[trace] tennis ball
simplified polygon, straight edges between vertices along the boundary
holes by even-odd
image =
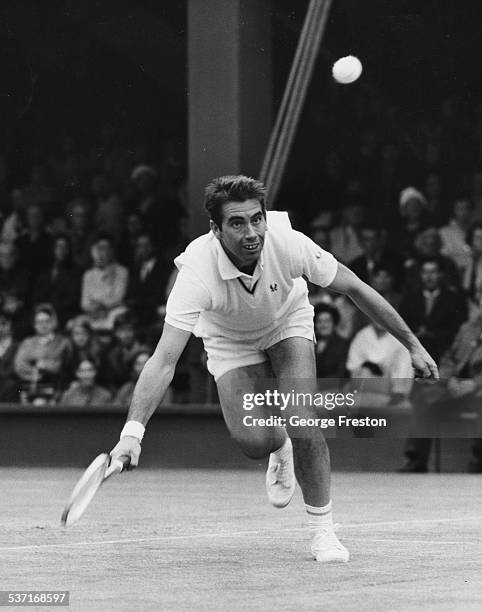
[[[357,80],[360,76],[362,72],[362,64],[358,58],[350,55],[350,56],[343,57],[337,60],[333,65],[332,71],[333,77],[339,84],[348,84]]]

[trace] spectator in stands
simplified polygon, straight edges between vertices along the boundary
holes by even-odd
[[[332,211],[322,211],[310,222],[310,231],[309,235],[312,240],[322,248],[326,250],[331,251],[330,231],[332,227]]]
[[[51,212],[50,209],[54,198],[54,194],[52,186],[48,176],[48,168],[43,164],[37,163],[32,166],[31,173],[30,182],[23,190],[23,195],[27,204],[32,204],[39,205],[45,213],[45,211]]]
[[[12,243],[0,243],[0,303],[1,311],[12,317],[14,328],[16,335],[21,336],[25,330],[29,292],[29,276],[27,271],[23,267],[18,264],[17,249]]]
[[[12,332],[12,322],[11,317],[3,313],[0,313],[0,402],[18,401],[19,397],[18,388],[18,384],[14,370],[14,360],[18,347],[18,343],[14,340]]]
[[[478,295],[478,312],[475,318],[464,323],[451,346],[440,361],[440,374],[441,382],[432,388],[421,386],[414,401],[416,411],[414,428],[419,430],[420,422],[435,415],[459,412],[475,412],[478,416],[478,434],[474,431],[474,437],[478,435],[473,444],[473,458],[468,471],[482,473],[482,432],[480,411],[482,404],[482,289]],[[432,438],[410,438],[407,442],[405,454],[407,458],[406,464],[401,468],[400,472],[426,472],[432,444]]]
[[[25,229],[21,235],[16,239],[15,243],[18,251],[20,263],[29,271],[32,281],[38,273],[44,270],[51,264],[52,258],[52,237],[46,230],[44,215],[43,211],[40,205],[36,204],[32,204],[27,207],[25,215]]]
[[[378,269],[372,277],[371,286],[377,291],[391,304],[398,309],[401,299],[401,295],[396,289],[395,278],[393,269],[384,267],[382,263]]]
[[[471,199],[474,204],[474,213],[473,218],[474,222],[478,223],[482,223],[482,169],[478,169],[474,174],[472,178],[472,190]]]
[[[352,378],[377,378],[374,384],[369,387],[373,395],[373,407],[391,405],[407,400],[413,385],[413,370],[408,350],[396,339],[383,328],[373,322],[357,333],[350,344],[346,366]],[[378,394],[379,404],[375,399]]]
[[[338,334],[336,329],[340,321],[340,313],[335,307],[321,303],[316,305],[314,315],[316,343],[315,349],[316,355],[316,364],[317,378],[332,379],[341,379],[346,376],[346,361],[349,342]]]
[[[364,208],[359,204],[351,203],[344,206],[342,210],[342,216],[340,224],[332,229],[330,233],[331,251],[336,258],[343,263],[349,264],[358,256],[362,255],[363,251],[360,240],[360,229],[364,220]]]
[[[40,273],[36,280],[33,296],[34,303],[47,302],[51,303],[56,310],[60,325],[63,327],[69,319],[80,312],[80,289],[81,277],[80,272],[73,262],[70,242],[67,235],[58,234],[54,239],[53,246],[53,263],[48,269]]]
[[[65,406],[100,406],[110,404],[112,396],[108,390],[96,383],[97,367],[95,362],[88,359],[83,359],[78,365],[76,371],[76,380],[72,382],[69,388],[62,394],[60,403]]]
[[[91,253],[93,261],[93,267],[86,271],[83,276],[81,294],[81,305],[82,309],[89,319],[93,328],[100,330],[112,330],[116,316],[122,313],[125,309],[124,299],[126,295],[128,280],[128,271],[115,260],[113,240],[107,235],[99,235],[92,244]]]
[[[178,197],[165,193],[162,198],[159,193],[158,176],[156,171],[150,165],[142,164],[135,167],[131,174],[131,181],[134,191],[134,196],[131,208],[141,213],[146,228],[151,232],[155,247],[172,250],[178,245],[180,239],[182,222],[185,216],[185,212]],[[167,257],[173,259],[174,251]]]
[[[385,237],[382,228],[374,224],[366,224],[361,228],[360,235],[360,240],[363,251],[363,253],[351,262],[350,268],[365,282],[371,285],[374,277],[380,268],[391,269],[393,279],[400,281],[403,275],[403,263],[398,256],[385,246]]]
[[[150,356],[150,352],[144,349],[141,349],[133,355],[130,361],[131,368],[130,379],[121,386],[116,395],[113,404],[129,408],[131,402],[134,389],[138,378],[145,364]],[[164,398],[164,404],[166,401]]]
[[[407,323],[437,362],[448,348],[453,340],[458,329],[467,317],[467,307],[465,298],[458,293],[448,288],[444,282],[442,266],[438,258],[428,258],[421,264],[419,277],[421,286],[409,290],[405,293],[400,306],[400,313]]]
[[[405,261],[409,260],[413,258],[415,249],[414,244],[416,236],[429,225],[429,216],[426,200],[422,193],[413,187],[407,187],[401,191],[399,201],[400,218],[392,229],[389,235],[389,242],[393,250]]]
[[[444,211],[444,203],[442,199],[442,192],[440,176],[437,172],[432,171],[427,174],[424,181],[424,192],[426,196],[428,210],[432,217],[439,217]]]
[[[14,360],[15,372],[23,383],[48,383],[57,387],[61,385],[64,373],[64,367],[69,357],[70,347],[68,340],[57,332],[57,316],[53,307],[49,304],[41,304],[35,307],[34,316],[34,323],[35,335],[28,337],[21,342]]]
[[[442,245],[442,241],[437,229],[433,227],[424,229],[415,239],[414,244],[414,253],[412,258],[406,262],[406,267],[405,280],[407,288],[414,288],[419,284],[421,264],[428,259],[437,259],[441,268],[445,284],[452,289],[456,289],[460,287],[461,281],[460,275],[457,267],[453,260],[441,254]]]
[[[141,350],[146,348],[137,340],[136,335],[135,321],[133,317],[130,313],[126,312],[116,318],[114,325],[114,344],[108,352],[106,356],[106,380],[110,386],[117,388],[129,379],[131,370],[131,361],[134,355]]]
[[[2,228],[1,237],[1,241],[7,243],[14,243],[24,230],[25,222],[25,211],[26,205],[22,189],[13,189],[10,195],[12,210],[5,219]]]
[[[471,251],[468,263],[463,275],[463,287],[472,303],[476,302],[476,297],[482,288],[482,223],[478,223],[471,228],[468,234],[467,239]]]
[[[103,348],[97,338],[95,332],[92,328],[88,319],[83,316],[78,316],[69,323],[70,333],[69,339],[71,346],[69,358],[66,364],[67,377],[70,381],[74,378],[77,367],[82,360],[86,359],[95,362],[97,365],[98,369],[102,371],[103,357]]]
[[[94,205],[94,223],[97,232],[108,234],[112,237],[117,246],[120,242],[123,231],[124,211],[119,196],[115,193],[109,177],[106,174],[98,173],[93,178],[91,185],[91,194]]]
[[[472,222],[473,206],[470,200],[466,199],[457,199],[453,206],[452,216],[448,224],[440,228],[439,232],[442,242],[441,254],[452,259],[455,263],[460,273],[466,269],[469,263],[471,250],[466,240],[468,231]]]
[[[74,263],[82,270],[86,270],[91,265],[91,258],[90,251],[93,238],[93,233],[90,220],[90,204],[85,200],[79,199],[75,199],[68,205],[67,216],[67,228],[66,232],[71,242]]]
[[[138,237],[142,234],[147,231],[144,225],[142,215],[138,212],[132,210],[128,215],[127,214],[123,237],[121,242],[122,246],[122,250],[119,256],[120,263],[130,269],[134,266],[135,262],[137,243]]]
[[[137,238],[135,254],[135,263],[129,274],[129,283],[127,297],[127,304],[137,321],[140,328],[149,328],[157,319],[157,308],[165,302],[165,291],[170,269],[165,266],[155,252],[150,234],[142,233]]]

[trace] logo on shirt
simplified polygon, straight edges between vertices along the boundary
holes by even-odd
[[[274,292],[278,290],[278,286],[277,283],[274,283],[270,284],[270,289],[273,293]]]

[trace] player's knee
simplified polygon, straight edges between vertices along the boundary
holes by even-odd
[[[252,459],[261,459],[266,457],[271,451],[271,444],[269,440],[262,438],[258,439],[236,438],[236,442],[240,447],[243,453],[248,457]]]

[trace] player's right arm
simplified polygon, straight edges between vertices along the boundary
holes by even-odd
[[[148,421],[161,402],[168,388],[172,381],[177,363],[189,339],[191,333],[165,323],[161,337],[154,352],[145,365],[135,387],[130,408],[128,412],[127,421],[119,442],[111,452],[112,460],[126,456],[130,458],[130,468],[137,467],[141,450],[140,443]]]
[[[189,339],[191,333],[165,323],[161,337],[153,354],[144,366],[135,388],[127,419],[129,421],[136,421],[145,426],[153,413],[159,405],[172,381],[177,363]]]
[[[122,431],[120,441],[111,453],[112,458],[130,457],[130,467],[137,466],[141,449],[140,445],[147,422],[161,402],[173,378],[176,366],[202,311],[209,309],[211,304],[211,298],[205,286],[195,274],[184,266],[177,276],[166,306],[166,317],[162,334],[154,353],[146,363],[136,384],[126,423]]]

